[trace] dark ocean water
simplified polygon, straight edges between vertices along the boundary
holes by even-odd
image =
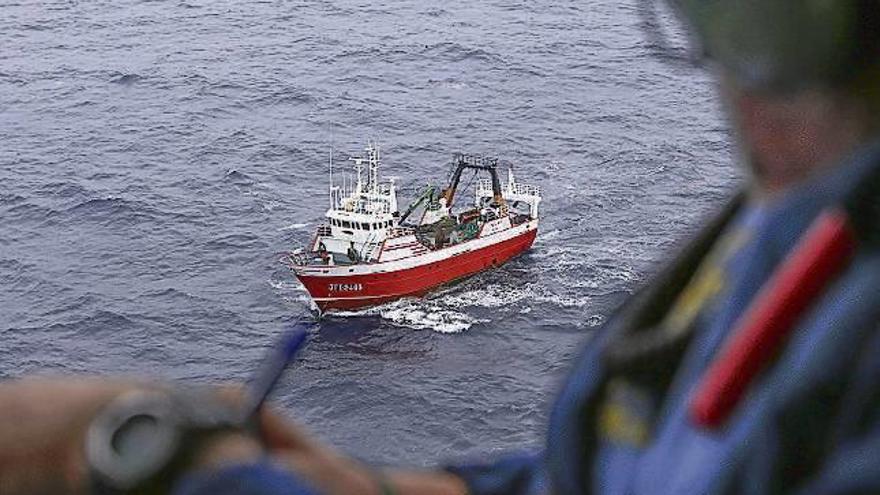
[[[358,153],[369,137],[383,144],[386,174],[399,176],[404,189],[445,178],[452,151],[492,153],[515,164],[519,179],[541,185],[545,192],[541,232],[532,251],[503,267],[429,297],[321,321],[303,358],[278,388],[278,402],[323,438],[367,460],[417,465],[539,444],[550,404],[568,365],[609,311],[655,268],[655,262],[728,194],[739,174],[731,164],[729,140],[707,77],[675,71],[652,58],[631,3],[618,1],[346,2],[89,1],[0,3],[0,378],[35,372],[137,374],[210,382],[245,379],[276,334],[309,306],[306,293],[278,261],[278,254],[307,242],[325,207],[327,155]]]

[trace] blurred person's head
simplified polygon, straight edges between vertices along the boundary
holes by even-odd
[[[770,194],[777,192],[839,162],[843,157],[880,131],[880,0],[668,0],[685,20],[700,55],[711,62],[720,81],[721,92],[739,142],[742,157],[752,172],[759,189]]]

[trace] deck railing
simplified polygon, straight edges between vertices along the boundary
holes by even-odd
[[[503,184],[502,186],[504,193],[541,197],[541,188],[535,185],[519,183],[513,183],[511,189],[510,184]],[[482,195],[491,196],[493,193],[492,184],[490,180],[486,179],[480,179],[477,184],[478,194]]]

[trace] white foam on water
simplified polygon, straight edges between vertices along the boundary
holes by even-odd
[[[292,291],[298,292],[307,293],[306,289],[301,283],[294,281],[273,280],[269,280],[268,283],[272,288],[281,291],[289,292]]]
[[[582,267],[587,264],[587,260],[589,259],[585,253],[579,252],[575,252],[562,248],[560,254],[554,258],[553,262],[556,268],[562,268],[566,269]]]
[[[295,223],[279,228],[278,231],[298,230],[302,230],[306,228],[310,224],[306,223]]]
[[[417,329],[429,329],[441,333],[460,333],[469,329],[475,324],[483,321],[469,316],[465,313],[446,308],[436,304],[430,304],[426,305],[411,301],[410,304],[380,309],[380,313],[383,318],[390,320],[399,325]]]
[[[535,259],[540,260],[553,257],[553,258],[557,258],[561,255],[565,256],[573,253],[573,250],[571,248],[562,246],[551,246],[538,250],[534,251],[531,256]]]
[[[551,303],[564,308],[576,308],[580,309],[589,306],[591,302],[591,298],[587,296],[563,295],[549,295],[539,298],[540,301]]]
[[[589,279],[576,280],[568,283],[569,288],[588,289],[597,289],[601,287],[600,283],[594,279],[591,278]]]
[[[512,307],[516,305],[532,303],[544,303],[566,308],[584,308],[589,306],[592,301],[590,297],[571,294],[565,294],[555,293],[543,285],[533,284],[528,284],[513,286],[504,283],[488,285],[459,292],[444,294],[440,301],[445,304],[457,307],[476,306],[494,308]]]
[[[306,294],[299,294],[292,300],[296,302],[301,303],[307,306],[312,310],[317,310],[318,308],[311,297]]]
[[[605,322],[605,317],[601,315],[590,315],[586,320],[587,326],[592,327],[597,327],[601,325]]]
[[[469,329],[475,324],[487,321],[472,317],[463,312],[452,309],[436,300],[412,299],[402,299],[379,306],[357,311],[351,311],[333,312],[334,316],[348,317],[369,316],[378,316],[399,326],[419,330],[429,330],[447,334],[460,333]]]
[[[279,293],[280,298],[287,302],[305,306],[309,308],[313,311],[317,311],[317,307],[309,294],[303,285],[296,281],[270,280],[266,281],[270,287]]]
[[[556,229],[546,232],[539,232],[538,236],[536,237],[535,244],[543,243],[541,241],[547,241],[552,240],[558,237],[561,233],[560,229]]]

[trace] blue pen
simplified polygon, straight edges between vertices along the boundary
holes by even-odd
[[[308,325],[303,323],[298,323],[291,329],[285,332],[279,341],[269,353],[258,369],[254,377],[247,385],[245,402],[242,412],[243,423],[248,423],[255,417],[288,365],[292,362],[297,353],[302,349],[306,341],[308,333],[307,331]]]

